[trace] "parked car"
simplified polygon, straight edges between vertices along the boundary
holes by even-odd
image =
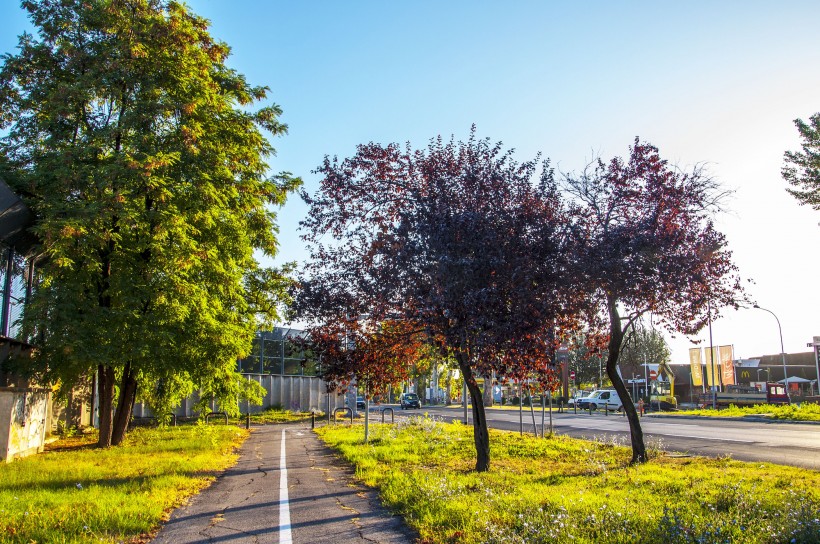
[[[400,398],[400,408],[404,410],[413,408],[420,409],[420,400],[417,394],[413,393],[403,393]]]
[[[356,403],[357,410],[366,410],[367,406],[365,400],[363,396],[357,396]]]
[[[595,410],[602,409],[616,411],[620,411],[623,405],[616,390],[597,390],[587,397],[575,400],[579,408],[584,409],[591,409]]]
[[[582,399],[586,398],[591,394],[587,391],[577,391],[568,399],[567,404],[570,407],[574,407],[576,403],[581,401]],[[579,403],[579,407],[581,407]]]

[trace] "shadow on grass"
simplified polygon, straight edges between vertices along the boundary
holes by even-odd
[[[128,488],[142,488],[148,484],[146,488],[150,487],[150,482],[167,477],[176,476],[187,478],[211,478],[220,476],[225,471],[209,470],[201,470],[179,471],[170,466],[168,470],[155,473],[128,477],[114,477],[90,479],[83,479],[79,483],[77,477],[73,478],[53,479],[28,483],[22,483],[10,484],[0,483],[0,492],[5,491],[67,491],[72,490],[79,493],[93,486],[109,489]]]

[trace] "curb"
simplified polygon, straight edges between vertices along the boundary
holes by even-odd
[[[745,421],[749,422],[768,423],[799,424],[820,425],[820,421],[806,421],[796,420],[776,419],[762,415],[750,415],[738,417],[730,416],[725,416],[716,417],[692,415],[682,415],[660,414],[651,413],[653,414],[644,414],[643,418],[676,419],[701,420]]]

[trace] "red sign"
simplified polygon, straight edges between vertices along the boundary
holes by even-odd
[[[571,371],[569,374],[569,378],[574,381],[575,379],[575,375],[576,375],[574,371]]]
[[[656,370],[649,370],[649,376],[650,380],[656,380],[658,375]]]

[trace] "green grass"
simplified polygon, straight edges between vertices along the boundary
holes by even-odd
[[[64,543],[140,541],[155,530],[169,511],[209,484],[218,472],[234,464],[237,457],[233,450],[248,436],[248,432],[234,426],[197,424],[177,427],[131,429],[122,446],[106,449],[93,448],[96,438],[93,434],[65,439],[52,444],[48,452],[0,465],[0,542],[19,542]]]
[[[695,415],[707,417],[741,417],[747,415],[764,415],[770,419],[779,420],[802,421],[820,421],[820,404],[812,403],[804,403],[799,406],[795,405],[767,405],[769,404],[751,406],[739,407],[733,405],[728,408],[718,410],[708,409],[704,409],[673,412],[669,414],[688,415]]]
[[[277,408],[270,408],[258,413],[251,414],[250,419],[252,424],[294,423],[297,422],[309,421],[311,417],[311,412],[304,412],[285,410]],[[317,422],[324,415],[322,412],[316,412]],[[237,421],[240,423],[245,423],[245,417],[243,416]]]
[[[316,429],[319,436],[353,463],[358,477],[369,486],[379,487],[383,501],[418,531],[425,544],[458,542],[515,543],[709,543],[820,543],[820,472],[767,464],[664,455],[654,450],[651,462],[635,467],[628,465],[631,450],[611,443],[600,443],[555,436],[545,439],[491,430],[492,464],[490,472],[475,474],[472,428],[459,423],[445,424],[421,416],[393,426],[372,425],[370,442],[364,445],[362,426],[329,426]]]
[[[266,424],[293,423],[310,421],[311,416],[311,412],[305,412],[286,410],[279,408],[269,408],[263,411],[251,414],[250,418],[251,424]],[[156,427],[158,424],[158,420],[152,417],[138,418],[135,421],[136,426],[141,426]],[[228,417],[228,425],[241,426],[246,423],[246,414],[241,414],[239,417]],[[214,415],[209,418],[209,423],[216,425],[225,424],[225,416],[221,415]],[[200,420],[204,421],[204,417],[197,418],[180,418],[180,424],[186,424]],[[317,421],[324,417],[324,412],[316,412]],[[165,423],[170,423],[170,420]]]

